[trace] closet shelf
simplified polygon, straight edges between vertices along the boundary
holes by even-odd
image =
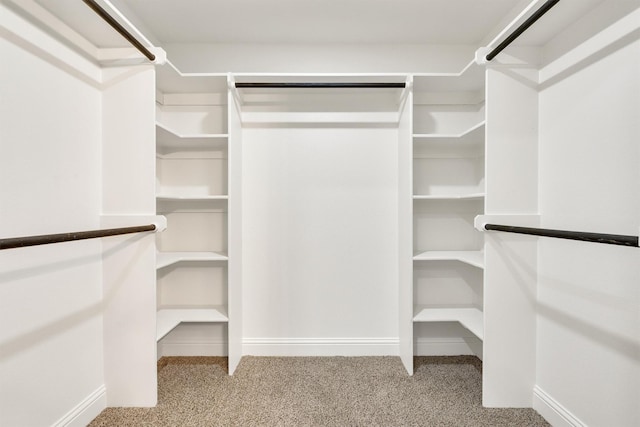
[[[207,201],[226,200],[230,199],[228,195],[169,195],[163,194],[161,195],[156,195],[156,199],[159,201]]]
[[[483,269],[484,267],[484,253],[481,251],[424,251],[416,254],[413,258],[414,261],[459,261],[475,267]]]
[[[159,341],[178,325],[183,322],[228,322],[228,318],[224,307],[217,306],[206,308],[171,308],[161,309],[157,311],[156,331],[156,339]]]
[[[483,340],[483,312],[476,308],[420,308],[412,321],[417,322],[450,322],[454,321],[458,322],[481,340]]]
[[[429,133],[419,133],[413,134],[413,138],[417,140],[435,140],[439,139],[454,140],[465,140],[475,138],[481,138],[483,137],[486,121],[482,121],[474,125],[468,129],[460,133],[443,134]]]
[[[156,122],[156,141],[159,148],[202,149],[222,148],[226,145],[228,138],[228,133],[205,133],[181,134],[171,129],[160,122]]]
[[[185,134],[181,134],[178,132],[171,129],[167,126],[161,123],[156,122],[156,128],[160,131],[168,134],[169,137],[180,139],[198,139],[202,138],[211,139],[224,139],[228,138],[228,133],[203,133]]]
[[[395,112],[352,112],[344,113],[322,112],[276,112],[264,113],[244,112],[241,117],[241,121],[247,124],[251,123],[258,124],[278,124],[317,123],[332,124],[355,123],[394,124],[399,123],[399,113]]]
[[[459,73],[422,73],[414,74],[414,90],[418,92],[430,91],[432,92],[473,91],[484,90],[485,84],[485,69],[472,60]]]
[[[156,259],[156,269],[160,269],[174,264],[179,262],[188,261],[195,261],[199,262],[204,261],[227,261],[228,257],[224,254],[213,252],[158,252]]]
[[[156,67],[156,74],[157,88],[160,92],[165,94],[188,93],[213,93],[226,92],[227,88],[227,75],[220,73],[182,73],[169,59],[165,64]]]
[[[443,195],[414,195],[413,198],[415,200],[469,200],[482,199],[485,197],[485,193],[484,192],[480,193],[459,194]]]

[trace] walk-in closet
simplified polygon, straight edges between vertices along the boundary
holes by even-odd
[[[168,357],[223,357],[231,379],[247,357],[394,357],[410,379],[424,362],[421,356],[473,356],[481,370],[481,405],[486,408],[530,408],[552,426],[638,426],[640,415],[640,0],[505,0],[293,1],[0,0],[0,413],[0,426],[85,426],[110,407],[155,407],[158,403],[158,360]]]

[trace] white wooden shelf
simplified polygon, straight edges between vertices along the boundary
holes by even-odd
[[[479,139],[483,137],[484,130],[486,122],[483,120],[464,131],[460,133],[454,134],[419,133],[413,134],[413,138],[416,140],[438,140],[440,139],[453,141],[454,140],[470,140]]]
[[[483,269],[484,267],[484,253],[481,251],[426,251],[416,254],[413,258],[414,261],[459,261],[475,267]]]
[[[206,261],[227,261],[228,257],[224,254],[213,252],[159,252],[156,257],[156,269],[160,269],[174,264],[179,262],[188,261],[195,261],[199,262]]]
[[[484,67],[479,65],[473,60],[463,68],[463,70],[457,73],[444,73],[414,74],[414,91],[419,92],[442,92],[465,91],[479,91],[484,90],[485,84],[485,72]]]
[[[222,147],[226,145],[228,137],[228,133],[211,133],[181,134],[171,129],[160,122],[156,122],[156,142],[159,147],[166,149],[172,148],[191,149],[212,149]]]
[[[259,112],[261,113],[248,112],[242,113],[241,119],[243,123],[268,124],[272,125],[274,124],[319,123],[333,124],[350,123],[376,123],[374,124],[388,123],[395,124],[399,122],[399,113],[395,112],[347,112],[343,113],[321,112]]]
[[[483,312],[476,308],[420,308],[412,321],[417,322],[450,322],[454,321],[458,322],[481,340],[483,340]]]
[[[160,92],[168,94],[181,93],[217,93],[222,92],[226,93],[227,87],[227,75],[218,73],[182,73],[172,62],[168,60],[165,64],[156,67],[157,83],[157,88]]]
[[[485,193],[484,192],[480,193],[459,194],[445,195],[414,195],[413,198],[415,200],[467,200],[482,199],[485,197]]]
[[[161,309],[157,311],[156,324],[156,338],[158,342],[172,330],[181,323],[186,322],[228,322],[228,318],[226,314],[226,310],[222,307],[212,307],[208,308],[173,308]]]
[[[171,195],[163,194],[161,195],[156,195],[156,199],[159,201],[207,201],[228,200],[229,196],[227,195]]]

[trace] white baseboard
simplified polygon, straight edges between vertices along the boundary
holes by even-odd
[[[264,356],[399,356],[399,338],[244,338],[243,343],[243,355]]]
[[[53,427],[83,427],[87,425],[101,413],[107,406],[106,389],[103,384],[75,407],[55,423],[54,422]]]
[[[243,355],[266,356],[398,356],[399,338],[391,338],[243,338]],[[475,346],[473,342],[460,338],[419,338],[416,343],[415,354],[419,356],[438,356],[477,355],[482,358],[481,350],[482,344]],[[226,341],[203,341],[199,340],[169,341],[162,340],[158,345],[158,358],[165,356],[228,356],[228,349]]]
[[[533,408],[550,423],[553,427],[585,427],[587,426],[568,410],[558,402],[536,385],[534,388],[533,397]]]
[[[205,342],[190,341],[186,342],[160,342],[158,345],[157,355],[158,359],[164,356],[228,356],[228,347],[226,342],[218,341],[213,342],[211,341]]]
[[[475,355],[474,350],[464,338],[418,338],[415,344],[414,354],[417,356],[445,356],[468,355]],[[478,356],[481,358],[481,354]]]

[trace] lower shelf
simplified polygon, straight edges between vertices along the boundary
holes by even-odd
[[[156,338],[158,342],[161,339],[182,322],[229,322],[224,307],[211,307],[209,308],[178,308],[162,309],[157,311],[156,324]]]
[[[481,340],[483,340],[483,312],[475,308],[423,308],[418,310],[413,320],[415,322],[447,322],[456,321],[466,328]]]
[[[160,269],[182,261],[227,261],[228,257],[223,254],[212,252],[158,252],[156,259],[156,269]]]
[[[484,253],[480,251],[428,251],[416,254],[413,258],[414,261],[442,261],[453,260],[458,261],[480,268],[484,268]]]

